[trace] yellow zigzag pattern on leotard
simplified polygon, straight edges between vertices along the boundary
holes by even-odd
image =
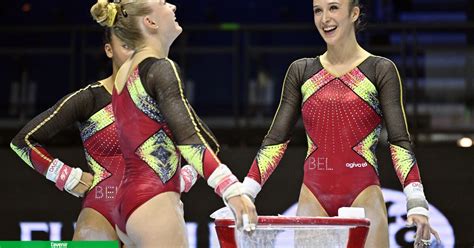
[[[12,143],[10,143],[10,146],[13,151],[30,167],[34,169],[35,169],[30,159],[30,156],[29,151],[32,150],[28,147],[26,147],[22,149],[16,146]]]
[[[371,133],[363,140],[356,146],[352,149],[356,152],[361,156],[371,165],[372,165],[377,173],[378,175],[378,170],[377,159],[375,155],[375,151],[380,133],[381,129],[381,125],[379,125],[379,126],[375,128],[373,132]]]
[[[157,101],[148,94],[143,86],[143,85],[139,76],[138,70],[136,69],[131,76],[127,82],[126,86],[130,94],[132,100],[136,106],[138,108],[149,117],[154,120],[158,122],[164,122],[164,119],[158,107]]]
[[[93,172],[93,181],[91,186],[89,189],[89,191],[93,189],[96,185],[105,179],[111,176],[112,174],[109,172],[96,161],[86,152],[85,153],[87,162]]]
[[[358,69],[356,69],[344,76],[342,81],[347,85],[360,97],[374,109],[378,115],[382,115],[382,110],[381,112],[378,96],[378,92],[376,88],[372,82]]]
[[[307,154],[305,159],[307,159],[316,149],[317,151],[317,145],[315,145],[311,138],[310,138],[308,134],[306,134],[307,138],[308,147]]]
[[[303,95],[302,106],[305,102],[309,98],[322,87],[332,80],[333,78],[334,77],[325,70],[320,71],[305,82],[303,84],[301,87],[302,97]]]
[[[408,174],[412,168],[416,163],[416,159],[414,153],[413,153],[408,150],[396,145],[390,144],[390,150],[393,164],[395,168],[397,174],[399,178],[402,183],[403,184]]]
[[[105,107],[94,114],[86,121],[84,123],[80,125],[80,129],[81,137],[83,141],[84,142],[98,132],[111,124],[115,121],[115,117],[114,117],[112,108],[112,104],[110,104]]]
[[[200,175],[204,177],[203,171],[203,167],[204,155],[206,150],[206,146],[204,145],[200,145],[194,144],[196,145],[179,145],[177,146],[183,157],[189,164],[193,165],[193,166],[199,174]]]
[[[160,130],[147,140],[136,150],[136,154],[144,161],[155,171],[164,184],[173,177],[177,170],[180,165],[180,159],[179,154],[175,147],[173,142],[169,136],[162,130]]]
[[[261,177],[261,184],[264,184],[265,182],[276,167],[281,159],[287,147],[289,141],[281,144],[271,145],[265,146],[261,148],[257,154],[256,158]]]

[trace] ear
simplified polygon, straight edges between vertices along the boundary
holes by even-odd
[[[158,29],[158,23],[153,19],[149,16],[145,16],[143,19],[144,25],[146,28],[157,29]]]
[[[353,23],[354,22],[359,18],[360,14],[360,7],[356,6],[352,9],[351,18]]]
[[[112,58],[113,56],[113,52],[111,44],[107,43],[104,46],[104,50],[108,58]]]

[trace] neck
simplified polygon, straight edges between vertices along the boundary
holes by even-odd
[[[115,71],[112,75],[105,79],[101,80],[101,82],[102,84],[109,93],[113,93],[112,92],[114,85],[115,75]]]
[[[168,57],[171,44],[168,44],[159,40],[153,40],[155,39],[145,42],[144,46],[141,47],[137,49],[136,48],[135,55],[140,54],[150,54],[155,56],[159,58],[163,58]]]
[[[114,81],[120,67],[121,66],[116,65],[113,61],[112,63],[112,74],[109,78],[111,77],[112,81]]]
[[[327,46],[327,50],[325,54],[326,60],[332,64],[338,64],[345,63],[349,60],[354,59],[352,58],[358,57],[359,53],[363,50],[358,43],[355,36],[353,31],[350,36],[344,39],[340,39],[342,41],[336,44]]]

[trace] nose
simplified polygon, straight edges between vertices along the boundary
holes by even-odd
[[[172,12],[176,12],[177,8],[175,5],[171,4],[169,4],[171,9],[174,11]]]
[[[328,22],[330,18],[328,12],[324,11],[322,11],[322,19],[321,19],[323,23],[324,23]]]

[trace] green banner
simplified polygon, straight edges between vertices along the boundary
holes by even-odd
[[[236,23],[222,23],[219,25],[221,30],[230,31],[232,31],[240,29],[240,24]]]
[[[0,248],[119,248],[119,241],[0,241]]]

